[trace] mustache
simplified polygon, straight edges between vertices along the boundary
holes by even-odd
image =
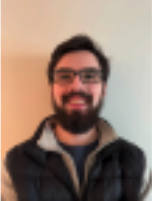
[[[62,99],[64,104],[69,101],[72,97],[76,96],[80,96],[79,97],[84,99],[88,104],[91,104],[92,102],[92,98],[93,100],[92,96],[81,91],[79,92],[71,91],[73,92],[71,92],[68,94],[63,95]]]

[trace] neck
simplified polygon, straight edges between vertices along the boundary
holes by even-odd
[[[63,127],[61,127],[58,123],[55,130],[55,131],[57,139],[62,143],[69,145],[76,146],[83,145],[87,145],[95,141],[98,137],[98,135],[96,131],[95,127],[90,129],[90,130],[84,133],[78,134],[71,133],[63,129]]]

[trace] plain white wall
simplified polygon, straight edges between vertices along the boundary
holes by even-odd
[[[6,151],[12,146],[22,140],[31,135],[40,119],[51,112],[49,102],[49,91],[47,87],[45,73],[50,54],[56,44],[76,33],[86,33],[92,36],[101,46],[104,51],[111,61],[111,76],[108,85],[108,93],[105,103],[105,107],[101,114],[103,116],[111,122],[118,134],[141,146],[146,152],[150,166],[152,158],[151,153],[151,76],[151,0],[92,0],[77,1],[67,0],[62,1],[58,0],[21,0],[2,0],[2,19],[1,23],[2,51],[2,156],[4,156]],[[13,101],[10,100],[10,93],[14,93],[21,98]],[[9,125],[11,121],[15,125],[13,132],[9,132],[10,130]],[[16,108],[11,110],[12,112],[9,116],[10,108]],[[37,75],[37,65],[39,70]],[[8,80],[8,74],[11,75]],[[17,123],[19,118],[20,124]],[[20,79],[17,78],[20,74]],[[30,79],[28,79],[30,73]],[[9,82],[14,84],[8,84]],[[28,81],[28,90],[27,86]]]

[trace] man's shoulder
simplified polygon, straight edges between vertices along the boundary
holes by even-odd
[[[123,155],[125,154],[129,156],[129,157],[132,156],[144,156],[145,154],[143,148],[142,148],[138,145],[135,143],[125,139],[121,138],[119,138],[120,148],[120,150]]]
[[[136,144],[125,139],[121,138],[119,144],[120,142],[119,156],[120,164],[122,164],[123,169],[129,170],[127,171],[130,175],[130,173],[132,169],[135,174],[137,174],[137,173],[141,175],[144,171],[146,167],[146,158],[144,150],[139,146]]]
[[[54,117],[54,115],[52,115],[47,117],[46,117],[42,120],[41,120],[36,128],[36,130],[35,130],[33,135],[29,138],[20,143],[19,143],[15,145],[11,148],[10,148],[6,154],[6,160],[8,157],[11,161],[12,158],[12,160],[16,160],[18,156],[20,156],[23,152],[25,149],[25,147],[27,151],[27,148],[35,147],[36,145],[36,143],[42,133],[44,127],[46,122],[50,119]]]
[[[136,143],[129,140],[125,139],[122,137],[116,136],[118,137],[108,143],[106,147],[105,145],[104,148],[103,147],[102,152],[108,151],[111,152],[109,151],[116,152],[121,152],[123,154],[127,154],[131,155],[135,154],[140,155],[144,155],[144,151],[143,148],[142,148],[137,144]],[[109,125],[110,125],[107,121],[106,123]]]
[[[126,139],[119,137],[117,137],[119,138],[110,143],[101,150],[100,154],[100,158],[104,158],[104,156],[107,156],[111,158],[115,158],[117,157],[119,161],[119,163],[126,167],[129,167],[130,163],[133,166],[141,166],[143,170],[144,169],[146,165],[146,156],[144,150],[139,146],[137,144],[130,141]]]
[[[5,158],[5,162],[7,166],[11,166],[9,165],[17,163],[18,160],[20,160],[22,154],[25,146],[27,145],[30,140],[27,140],[22,142],[18,144],[17,144],[10,149],[8,151],[6,154]]]

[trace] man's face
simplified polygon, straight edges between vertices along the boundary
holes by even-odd
[[[60,82],[59,78],[53,83],[52,90],[52,96],[53,104],[55,111],[57,115],[57,118],[62,127],[72,133],[79,134],[85,132],[94,126],[98,119],[98,114],[100,111],[105,93],[106,89],[106,85],[99,76],[99,78],[97,82],[92,81],[88,82],[84,82],[83,77],[82,81],[78,75],[73,77],[72,82]],[[77,72],[81,70],[89,71],[91,72],[92,70],[101,71],[101,68],[97,59],[96,56],[88,51],[77,51],[75,52],[69,53],[63,56],[57,64],[55,68],[56,71],[60,71],[65,70],[75,71]],[[67,75],[63,74],[61,79],[67,79]],[[100,77],[100,72],[99,75]]]

